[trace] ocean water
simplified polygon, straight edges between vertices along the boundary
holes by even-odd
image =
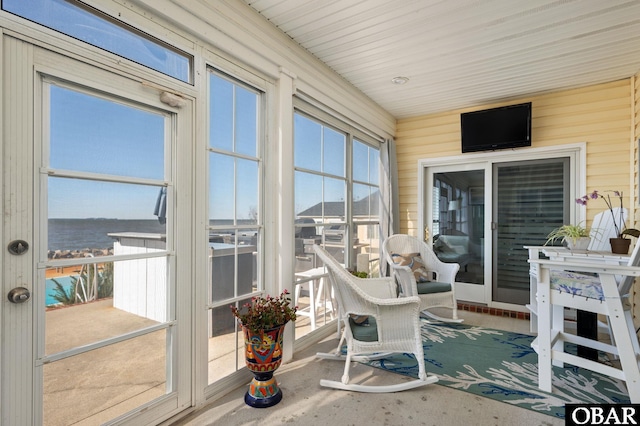
[[[133,232],[166,234],[166,225],[159,223],[157,219],[147,220],[134,220],[104,219],[98,218],[96,219],[48,219],[48,250],[68,250],[101,249],[113,248],[114,238],[108,236],[111,233]],[[229,226],[234,222],[228,219],[211,220],[211,225]]]
[[[48,250],[66,250],[99,249],[112,248],[115,240],[107,234],[114,233],[127,232],[166,233],[166,225],[161,224],[156,220],[129,220],[107,219],[49,219],[48,228]]]

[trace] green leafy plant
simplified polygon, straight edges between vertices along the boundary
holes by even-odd
[[[349,270],[350,273],[355,276],[359,278],[368,278],[368,273],[364,272],[360,272],[352,270]]]
[[[252,297],[251,303],[247,303],[240,309],[233,305],[230,306],[232,313],[240,322],[245,327],[255,332],[262,330],[267,330],[284,325],[290,321],[295,321],[296,317],[297,306],[292,306],[288,291],[286,289],[277,298],[272,296],[260,297]]]
[[[585,237],[589,237],[589,233],[587,229],[583,226],[579,224],[575,225],[570,224],[568,225],[564,225],[560,227],[555,229],[547,235],[547,240],[544,245],[551,244],[560,239],[563,241],[567,240],[571,240],[574,245],[578,238]]]
[[[576,199],[576,203],[582,205],[586,206],[589,200],[602,199],[606,204],[611,214],[616,233],[619,238],[623,238],[628,234],[637,238],[640,237],[640,230],[632,228],[627,228],[624,218],[623,201],[623,193],[620,191],[611,191],[613,190],[602,191],[607,194],[600,193],[596,189],[594,191],[581,197],[581,198]],[[619,213],[617,216],[613,209],[613,203],[611,197],[611,195],[618,198],[619,202]]]

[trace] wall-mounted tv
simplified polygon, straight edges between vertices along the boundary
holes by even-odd
[[[469,152],[531,146],[531,102],[526,103],[464,113],[461,114],[461,137],[462,153]]]

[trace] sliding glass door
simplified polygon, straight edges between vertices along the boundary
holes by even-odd
[[[449,171],[444,170],[433,172],[432,199],[432,220],[430,230],[434,253],[442,261],[448,263],[457,263],[461,266],[456,278],[456,290],[458,297],[467,300],[481,301],[485,299],[485,264],[484,260],[485,238],[485,173],[483,169],[458,171]]]
[[[530,245],[543,245],[549,232],[564,223],[578,223],[576,209],[571,209],[578,184],[575,177],[579,161],[577,148],[571,151],[553,152],[544,157],[540,155],[503,154],[498,158],[490,158],[485,154],[467,157],[464,162],[427,166],[425,175],[424,238],[431,243],[434,251],[441,261],[459,263],[460,269],[456,277],[456,297],[460,301],[497,306],[502,304],[525,305],[529,300],[529,277],[528,252],[524,247]]]
[[[569,158],[558,158],[533,161],[525,161],[494,164],[493,169],[494,182],[493,203],[494,220],[492,225],[494,254],[493,259],[493,301],[523,305],[529,301],[529,277],[528,252],[523,246],[528,245],[543,245],[549,232],[565,223],[569,223]]]

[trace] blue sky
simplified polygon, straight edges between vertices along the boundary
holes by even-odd
[[[147,111],[71,90],[50,85],[50,146],[49,167],[55,169],[164,180],[164,116],[156,112]],[[102,217],[128,219],[154,219],[153,212],[159,188],[150,186],[49,177],[49,218],[75,218]]]

